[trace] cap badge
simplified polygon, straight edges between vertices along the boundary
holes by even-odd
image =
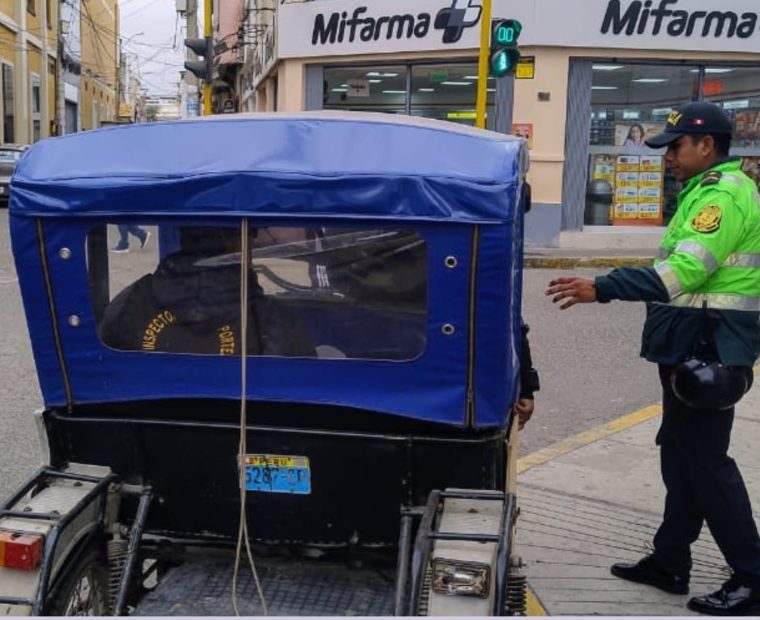
[[[675,126],[679,123],[683,116],[683,114],[677,110],[673,110],[670,114],[667,120],[667,125]]]

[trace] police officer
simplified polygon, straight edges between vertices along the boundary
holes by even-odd
[[[181,249],[163,258],[154,273],[145,275],[119,293],[106,308],[100,330],[100,336],[107,345],[120,350],[154,352],[241,355],[240,288],[240,263],[239,248],[240,232],[238,228],[209,227],[182,227],[179,232]],[[247,351],[251,355],[309,357],[315,354],[308,331],[293,311],[273,297],[265,296],[252,270],[248,289],[249,303]]]
[[[713,615],[760,615],[760,540],[746,489],[736,463],[727,454],[736,398],[721,381],[707,382],[707,399],[696,402],[692,395],[674,391],[672,381],[680,375],[683,362],[706,344],[718,361],[710,367],[749,378],[760,349],[760,197],[752,180],[741,171],[741,160],[729,157],[732,126],[722,109],[710,103],[698,102],[684,105],[670,114],[664,131],[646,142],[652,148],[668,147],[664,160],[684,186],[678,197],[678,208],[663,238],[654,268],[621,268],[596,279],[570,277],[553,280],[546,293],[564,310],[578,303],[619,301],[648,301],[641,356],[658,364],[663,391],[663,419],[657,439],[666,494],[663,520],[655,536],[653,553],[634,564],[614,564],[610,570],[618,577],[678,594],[687,594],[691,565],[690,545],[697,540],[705,520],[733,573],[717,592],[688,600],[690,610]],[[711,400],[711,406],[694,407]]]

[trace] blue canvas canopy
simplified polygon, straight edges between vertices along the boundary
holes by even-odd
[[[13,178],[12,212],[15,216],[128,215],[239,215],[249,213],[260,216],[337,218],[341,217],[469,222],[502,222],[510,218],[514,207],[510,200],[527,164],[521,141],[512,137],[439,122],[379,115],[321,114],[298,115],[246,115],[116,127],[39,142],[22,159]]]
[[[117,127],[45,140],[30,148],[19,164],[13,179],[10,209],[13,248],[44,400],[50,406],[181,398],[240,398],[239,358],[113,350],[100,341],[93,311],[85,248],[92,226],[123,222],[164,223],[251,219],[251,225],[338,221],[342,224],[403,227],[418,232],[427,242],[429,267],[425,352],[410,361],[256,357],[250,360],[247,394],[254,400],[333,404],[458,426],[501,427],[516,396],[521,295],[522,221],[519,209],[527,166],[527,147],[523,140],[442,122],[383,115],[318,113],[294,115],[245,115]],[[458,269],[445,266],[449,257],[457,258]],[[70,256],[62,260],[61,248],[69,248]]]

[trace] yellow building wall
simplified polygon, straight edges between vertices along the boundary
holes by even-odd
[[[6,16],[15,20],[17,20],[17,16],[15,14],[15,8],[16,4],[15,0],[0,0],[0,12]]]
[[[104,120],[112,120],[115,115],[118,45],[118,0],[82,0],[81,32],[82,36],[82,70],[80,94],[82,125],[82,129],[94,129]],[[99,114],[93,115],[93,106],[99,110]]]
[[[42,78],[40,70],[41,55],[41,51],[33,45],[29,45],[27,54],[28,60],[28,67],[30,74],[34,74],[39,75],[41,80]]]
[[[0,24],[0,58],[12,64],[15,64],[15,59],[16,55],[15,48],[15,40],[16,34],[6,27]]]
[[[47,14],[48,26],[46,30],[47,41],[47,45],[50,50],[57,50],[57,46],[58,11],[59,11],[60,0],[47,0],[48,12]]]
[[[35,11],[34,14],[28,11],[26,14],[26,30],[34,36],[41,38],[44,36],[40,28],[42,11],[42,7],[39,5],[46,0],[34,0]],[[22,2],[25,9],[26,7],[26,0]]]

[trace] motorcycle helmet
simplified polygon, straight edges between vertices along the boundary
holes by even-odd
[[[677,397],[688,406],[697,409],[728,409],[738,403],[751,386],[752,378],[748,370],[742,367],[726,367],[719,361],[705,361],[697,357],[690,357],[676,366],[672,372],[670,377],[672,389]]]

